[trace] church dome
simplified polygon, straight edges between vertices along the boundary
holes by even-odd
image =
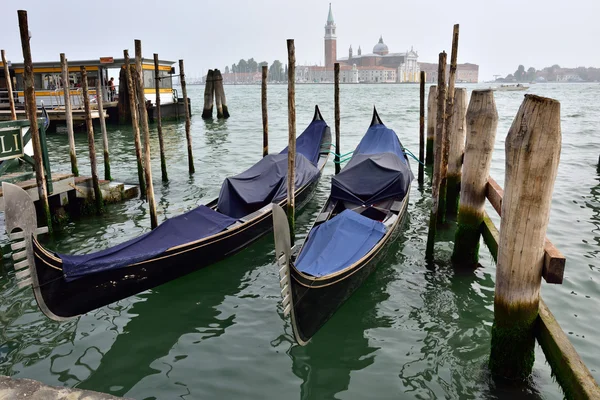
[[[387,55],[389,52],[388,47],[383,41],[382,37],[380,36],[379,42],[374,46],[373,51],[374,54],[383,55]]]

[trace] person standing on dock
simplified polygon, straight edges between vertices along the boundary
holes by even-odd
[[[109,83],[109,98],[111,102],[114,101],[116,89],[115,91],[114,78],[115,77],[111,77]]]

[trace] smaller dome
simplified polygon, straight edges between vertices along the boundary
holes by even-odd
[[[388,47],[383,41],[382,37],[380,36],[379,42],[374,46],[373,51],[374,54],[383,55],[387,55],[389,52]]]

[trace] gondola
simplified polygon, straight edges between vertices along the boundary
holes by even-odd
[[[375,269],[387,246],[392,242],[406,212],[413,175],[407,157],[399,140],[394,131],[386,127],[374,109],[371,125],[355,150],[349,163],[332,179],[331,194],[315,221],[304,242],[296,249],[291,248],[288,220],[282,208],[274,207],[273,214],[276,254],[280,269],[279,274],[284,315],[291,315],[292,327],[296,341],[304,346]]]
[[[25,260],[15,263],[20,286],[32,285],[35,297],[40,308],[49,318],[60,321],[80,315],[172,280],[221,260],[239,251],[272,230],[271,216],[273,204],[285,206],[287,202],[287,147],[281,153],[268,155],[243,173],[225,179],[218,198],[183,214],[165,221],[152,231],[116,246],[87,255],[75,255],[59,254],[45,248],[36,238],[41,228],[36,229],[35,208],[29,196],[17,186],[3,183],[5,206],[6,229],[12,239],[24,239],[12,245],[15,261],[26,256]],[[331,132],[316,106],[313,120],[296,141],[295,201],[299,209],[307,203],[315,192],[320,177],[329,155],[331,144]]]

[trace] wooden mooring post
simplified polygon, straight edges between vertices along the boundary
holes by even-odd
[[[264,64],[262,67],[261,100],[262,117],[263,131],[263,158],[268,154],[268,118],[267,95],[267,89],[268,67]]]
[[[97,79],[96,92],[97,104],[99,116],[102,135],[103,141],[103,154],[105,174],[105,180],[112,181],[110,166],[109,151],[108,138],[105,119],[104,117],[103,98],[103,94],[101,78],[99,76]]]
[[[159,69],[159,63],[158,54],[154,53],[155,89],[156,94],[155,99],[155,103],[156,113],[155,117],[157,122],[157,130],[159,142],[160,157],[161,163],[161,171],[162,181],[167,182],[168,178],[164,148],[164,144],[162,128],[161,111],[160,88],[160,81],[161,79]]]
[[[214,86],[214,71],[211,69],[209,69],[207,75],[205,84],[204,101],[203,111],[202,115],[202,119],[212,119],[213,111],[213,101],[215,93]]]
[[[293,244],[295,237],[295,164],[296,142],[296,126],[295,103],[295,48],[293,39],[287,39],[288,61],[288,148],[288,166],[287,189],[287,213],[290,226],[290,231]]]
[[[146,194],[146,185],[144,175],[144,170],[142,160],[142,151],[141,146],[140,133],[136,95],[136,90],[133,82],[132,69],[133,66],[130,65],[130,60],[128,50],[124,50],[124,64],[130,110],[134,143],[136,155],[138,178],[140,189],[141,198],[145,198]]]
[[[341,169],[340,160],[341,162],[340,135],[340,110],[339,87],[339,81],[340,67],[339,63],[334,63],[334,98],[335,120],[335,138],[336,142],[334,163],[335,165],[335,174],[339,173]]]
[[[426,155],[426,165],[434,165],[435,132],[436,122],[437,100],[437,86],[433,85],[429,87],[429,92],[427,102],[427,116],[426,114],[427,124]]]
[[[60,53],[61,70],[62,74],[65,112],[65,116],[69,146],[69,151],[71,167],[71,170],[74,176],[79,176],[76,154],[72,113],[70,94],[70,83],[67,60],[64,53]]]
[[[135,69],[136,93],[139,104],[141,129],[144,137],[144,149],[143,153],[144,159],[144,167],[146,186],[146,194],[148,201],[151,223],[152,230],[158,226],[156,211],[156,205],[154,196],[153,187],[151,164],[150,141],[147,109],[145,105],[145,100],[143,79],[142,56],[142,48],[140,40],[135,40]],[[186,104],[186,113],[187,111],[187,102]],[[185,98],[185,90],[184,95]]]
[[[435,145],[434,155],[435,157],[433,171],[432,194],[432,210],[430,216],[428,236],[426,252],[426,258],[431,259],[433,256],[434,246],[438,220],[443,216],[444,212],[442,201],[441,184],[443,164],[442,166],[445,139],[444,120],[446,86],[445,84],[446,52],[439,53],[438,78],[437,105],[436,117],[437,115]]]
[[[96,156],[95,147],[93,126],[91,114],[87,76],[87,72],[85,66],[80,67],[82,82],[82,87],[87,133],[89,154],[90,160],[92,180],[96,209],[97,213],[103,213],[103,201],[98,178]]]
[[[420,107],[419,130],[419,156],[418,177],[418,181],[419,185],[423,185],[424,177],[424,169],[425,157],[424,153],[425,137],[425,71],[420,71]]]
[[[30,39],[28,25],[27,11],[23,10],[18,10],[18,18],[20,34],[24,63],[24,92],[25,102],[28,118],[30,122],[30,131],[34,154],[36,182],[40,204],[46,221],[45,222],[50,232],[52,231],[52,223],[48,200],[46,181],[43,164],[41,144],[38,126],[36,98],[34,86],[33,67],[30,45]]]
[[[462,179],[457,221],[458,222],[452,259],[455,264],[474,266],[477,264],[480,239],[480,227],[484,217],[485,209],[487,179],[490,169],[498,121],[498,115],[492,90],[473,90],[466,116],[466,144],[465,148]],[[466,92],[463,88],[464,94],[466,98]]]
[[[0,52],[4,70],[6,85],[7,90],[8,94],[9,104],[11,115],[11,120],[17,120],[15,105],[13,94],[12,85],[12,80],[6,58],[5,51],[3,48]]]
[[[188,159],[188,163],[189,173],[191,174],[195,173],[194,163],[193,159],[192,148],[191,134],[190,130],[191,128],[191,124],[189,104],[186,87],[184,67],[184,61],[179,59],[180,77],[180,82],[182,89],[182,94],[184,99],[185,117],[185,127],[187,146]],[[211,116],[212,114],[212,108],[211,110]]]
[[[526,95],[509,131],[506,141],[505,192],[502,204],[502,211],[494,303],[494,323],[492,329],[490,368],[494,375],[516,379],[526,379],[530,374],[534,363],[535,325],[539,311],[540,289],[544,259],[544,248],[552,195],[559,162],[561,146],[560,105],[558,101],[533,95]]]
[[[449,141],[447,183],[446,201],[447,209],[446,216],[454,216],[457,214],[462,175],[463,158],[465,146],[466,124],[467,96],[467,92],[465,88],[456,88],[454,92],[454,97],[451,124],[447,130]]]
[[[226,99],[224,90],[223,79],[222,75],[219,69],[214,69],[214,86],[215,100],[217,107],[217,119],[226,119],[230,117],[230,115],[226,103]]]

